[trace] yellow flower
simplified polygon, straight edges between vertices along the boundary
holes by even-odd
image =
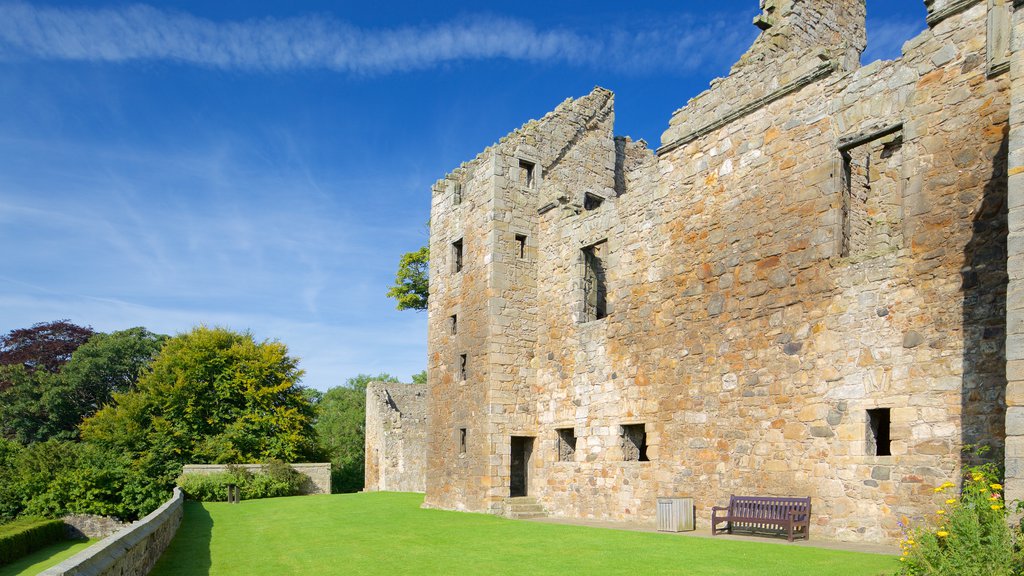
[[[909,538],[906,542],[907,545],[911,546],[915,543],[914,540],[910,539]]]
[[[944,515],[946,511],[941,509],[936,511],[936,514],[942,515],[943,513]]]
[[[1002,506],[997,504],[994,504],[989,507],[993,510],[998,510],[1002,508]]]
[[[899,561],[904,562],[906,561],[906,558],[904,557],[900,557]]]
[[[989,485],[992,490],[1002,490],[1003,486],[1002,485],[997,483],[994,483]]]
[[[936,534],[938,537],[943,538],[947,537],[950,534],[946,531],[940,531],[942,530],[938,531],[937,530]]]
[[[934,488],[934,492],[937,493],[943,492],[944,488],[940,486],[941,487],[938,487]]]
[[[955,484],[951,482],[947,481],[941,486],[944,488],[951,488],[955,486]]]
[[[954,504],[956,501],[956,499],[950,498],[952,499],[947,499],[945,503],[948,504]]]
[[[974,474],[973,473],[972,478],[975,482],[983,480],[984,476],[980,474]]]

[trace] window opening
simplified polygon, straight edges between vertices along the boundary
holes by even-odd
[[[532,188],[534,184],[534,174],[535,164],[525,160],[519,160],[519,182],[523,187]]]
[[[902,217],[901,179],[902,157],[902,133],[898,131],[870,141],[842,152],[843,158],[842,240],[841,253],[842,257],[863,258],[877,257],[898,250],[903,244],[901,221]]]
[[[603,241],[582,250],[584,263],[583,291],[584,295],[582,322],[587,322],[605,318],[607,314],[605,260],[607,256],[607,242]]]
[[[460,380],[464,381],[467,380],[467,354],[460,354],[459,365],[459,372]]]
[[[463,267],[463,243],[462,239],[452,242],[452,250],[453,266],[454,272],[460,272]]]
[[[891,420],[891,415],[890,408],[867,409],[868,419],[867,450],[868,455],[883,456],[891,456],[891,440],[890,436]]]
[[[603,204],[604,198],[594,194],[590,193],[584,193],[584,209],[589,211],[594,210],[598,208]]]
[[[450,319],[450,332],[452,335],[456,335],[458,331],[458,320],[457,315],[451,315],[449,321]]]
[[[647,455],[647,444],[645,428],[645,424],[621,425],[623,457],[625,461],[638,461],[642,462],[649,461]]]
[[[526,242],[527,238],[525,235],[517,234],[515,236],[515,246],[518,253],[518,257],[521,259],[525,259],[526,247]]]
[[[467,428],[459,428],[459,454],[466,454],[467,434]]]
[[[576,436],[573,428],[564,428],[562,429],[557,429],[557,439],[558,461],[563,462],[570,462],[574,460],[574,456],[576,449]]]

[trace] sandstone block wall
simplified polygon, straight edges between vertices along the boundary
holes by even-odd
[[[365,454],[366,458],[364,491],[376,491],[425,492],[426,479],[427,433],[427,385],[374,382],[367,386],[366,395]]]
[[[306,495],[331,493],[331,463],[290,463],[289,466],[307,478],[301,490],[302,494]],[[198,474],[205,475],[228,472],[228,465],[193,465],[184,465],[182,474]],[[253,473],[260,473],[263,468],[263,464],[240,464],[235,466]]]
[[[65,525],[65,534],[70,539],[79,539],[83,538],[96,539],[101,539],[105,538],[129,525],[114,518],[94,515],[84,515],[80,514],[66,516],[61,519]]]
[[[184,496],[180,489],[175,488],[171,499],[146,517],[115,533],[80,553],[49,569],[42,572],[40,576],[101,576],[144,575],[149,573],[173,538],[182,520]]]
[[[959,0],[929,3],[929,29],[905,44],[902,58],[858,66],[865,39],[863,0],[770,0],[758,22],[765,31],[729,74],[672,116],[658,151],[613,134],[613,94],[599,88],[518,129],[434,185],[432,204],[427,506],[499,512],[525,466],[525,487],[552,515],[617,520],[652,520],[658,496],[694,496],[699,526],[732,494],[811,496],[817,536],[852,541],[893,542],[901,536],[897,518],[926,516],[935,508],[934,486],[958,478],[965,444],[987,444],[1008,466],[1008,478],[1021,474],[1016,388],[1020,322],[1014,323],[1016,267],[1014,180],[1014,135],[1019,57],[1009,57],[1011,26],[1022,17],[1008,2]]]

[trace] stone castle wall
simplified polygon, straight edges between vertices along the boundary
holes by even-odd
[[[365,453],[366,458],[364,491],[385,491],[424,492],[426,479],[427,431],[426,409],[427,387],[423,385],[374,382],[367,386],[366,395]]]
[[[600,88],[519,129],[434,186],[432,209],[427,506],[498,512],[510,492],[516,465],[512,437],[528,437],[527,490],[553,515],[642,522],[654,518],[656,496],[694,496],[700,524],[732,494],[812,496],[816,534],[849,541],[887,542],[900,538],[899,516],[920,517],[934,509],[934,486],[958,478],[964,444],[989,444],[994,458],[1020,457],[1007,414],[1007,352],[1019,356],[1007,339],[1007,169],[1013,72],[1006,74],[1012,6],[1000,1],[930,3],[929,29],[905,45],[903,58],[857,67],[864,44],[864,3],[858,0],[771,0],[759,22],[766,30],[727,77],[674,114],[657,152],[613,134],[613,95]],[[463,267],[456,271],[457,246],[462,245]]]
[[[288,463],[291,468],[306,478],[301,489],[301,494],[305,495],[322,494],[331,494],[331,463]],[[205,475],[225,473],[232,467],[240,468],[255,474],[263,471],[264,464],[236,464],[232,465],[212,464],[193,464],[183,466],[182,474],[194,474]]]

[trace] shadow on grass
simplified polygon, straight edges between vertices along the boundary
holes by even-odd
[[[85,539],[62,541],[43,548],[6,565],[0,565],[0,576],[31,575],[37,574],[50,567],[55,565],[85,549],[90,544],[96,542]]]
[[[187,501],[184,505],[184,517],[176,535],[151,572],[151,576],[176,576],[209,575],[212,563],[210,549],[214,522],[208,511],[198,502]]]

